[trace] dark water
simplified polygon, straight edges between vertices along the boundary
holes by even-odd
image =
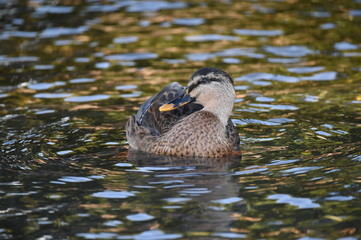
[[[80,0],[72,1],[22,0],[14,1],[0,0],[0,166],[0,239],[291,239],[312,240],[327,239],[354,240],[361,237],[361,0],[308,1],[304,0],[282,1],[160,1]],[[237,98],[232,118],[241,136],[243,158],[234,160],[184,159],[165,157],[151,157],[128,151],[124,128],[125,123],[143,101],[173,80],[185,84],[194,70],[206,66],[220,67],[230,73],[235,80]]]

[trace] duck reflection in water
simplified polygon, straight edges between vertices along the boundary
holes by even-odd
[[[198,239],[222,239],[220,238],[212,238],[209,234],[223,233],[232,232],[232,226],[236,225],[237,221],[235,217],[238,214],[247,214],[247,205],[245,200],[239,196],[239,191],[240,187],[237,176],[233,176],[233,169],[237,169],[241,166],[240,156],[236,157],[211,158],[195,157],[160,156],[130,149],[128,153],[128,161],[138,168],[138,174],[145,170],[143,177],[128,175],[129,179],[133,186],[140,186],[136,191],[142,191],[142,198],[149,202],[161,204],[161,212],[159,209],[160,205],[156,205],[156,211],[150,211],[148,206],[148,211],[159,220],[160,228],[166,227],[175,232],[189,233],[194,232],[201,232],[208,237]],[[148,226],[143,225],[141,231],[146,231]],[[151,187],[151,191],[147,191],[147,186]],[[159,199],[164,199],[160,203]],[[146,188],[142,190],[142,186]]]
[[[159,155],[217,158],[233,155],[234,151],[239,150],[239,143],[240,141],[238,133],[230,118],[234,103],[235,97],[235,93],[233,80],[225,71],[215,68],[203,68],[196,71],[191,77],[186,88],[175,82],[168,85],[157,94],[146,101],[140,108],[137,114],[130,117],[126,125],[126,133],[129,144],[132,149]]]

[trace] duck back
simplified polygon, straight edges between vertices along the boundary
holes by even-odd
[[[174,82],[165,87],[157,94],[153,96],[143,103],[135,116],[137,124],[146,128],[154,135],[160,135],[168,131],[179,121],[183,118],[203,108],[201,105],[194,103],[190,103],[186,105],[180,107],[171,111],[160,112],[159,107],[173,100],[185,92],[185,88],[178,83]]]

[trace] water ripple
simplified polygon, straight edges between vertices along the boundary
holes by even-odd
[[[297,77],[288,76],[284,75],[267,73],[261,72],[254,72],[256,73],[251,73],[246,75],[235,78],[236,81],[246,81],[253,82],[259,80],[270,80],[283,82],[294,83],[299,81],[299,78]]]
[[[268,166],[275,166],[288,164],[292,163],[297,162],[300,160],[298,159],[291,159],[289,160],[273,160],[272,163],[265,165]]]
[[[268,168],[253,168],[253,169],[238,171],[237,171],[232,175],[236,175],[236,176],[240,175],[244,175],[256,173],[263,172],[268,170]]]
[[[54,43],[55,46],[60,46],[73,45],[77,45],[81,44],[81,42],[76,40],[62,39],[58,40],[55,40]]]
[[[316,208],[321,207],[321,205],[317,203],[315,203],[310,199],[307,198],[293,197],[288,194],[275,194],[268,196],[267,199],[276,200],[277,203],[285,203],[290,205],[295,206],[301,209]]]
[[[83,177],[69,176],[64,176],[57,180],[64,182],[73,183],[75,183],[88,182],[93,180],[87,177]]]
[[[44,30],[40,33],[40,38],[55,38],[64,35],[73,35],[82,34],[88,30],[90,28],[87,26],[80,26],[78,27],[73,28],[61,27],[56,27],[48,28]]]
[[[283,173],[287,173],[288,176],[288,173],[293,174],[301,174],[306,173],[313,170],[321,169],[321,167],[297,167],[293,168],[282,171]]]
[[[57,154],[60,155],[66,155],[74,152],[71,150],[61,150],[63,151],[58,151]]]
[[[334,71],[329,71],[331,72],[324,72],[315,74],[311,76],[303,77],[301,77],[301,80],[316,81],[329,81],[336,80],[337,78],[338,73]]]
[[[43,14],[45,13],[58,14],[62,14],[71,13],[74,9],[74,7],[70,6],[52,6],[48,5],[50,6],[43,6],[36,8],[36,12],[39,13]]]
[[[60,81],[59,81],[52,83],[48,83],[44,82],[42,83],[29,83],[28,86],[29,89],[38,90],[45,90],[58,86],[63,86],[67,83]]]
[[[281,105],[277,104],[279,105],[266,104],[250,103],[249,105],[254,107],[267,108],[270,110],[298,110],[299,108],[295,106],[289,105]]]
[[[103,94],[99,94],[97,95],[93,95],[81,96],[77,96],[65,98],[65,101],[70,102],[89,102],[94,101],[105,100],[111,97],[108,95]]]
[[[187,4],[183,2],[177,2],[157,1],[134,1],[136,2],[131,2],[130,6],[127,7],[126,11],[129,12],[154,12],[162,10],[171,9],[179,9],[187,7]]]
[[[91,194],[91,196],[101,198],[119,199],[122,199],[130,197],[135,196],[135,194],[130,192],[124,191],[117,191],[105,190],[107,191],[99,192],[98,192]]]
[[[264,49],[267,52],[278,56],[287,57],[303,57],[311,54],[315,54],[315,51],[312,50],[305,46],[299,45],[290,45],[288,46],[265,46]]]
[[[326,137],[331,136],[333,135],[329,133],[324,131],[319,130],[314,132],[317,133],[315,134],[321,135]]]
[[[258,102],[271,102],[275,101],[275,99],[270,97],[259,96],[254,99]]]
[[[87,239],[113,239],[118,236],[116,233],[105,232],[101,232],[99,233],[77,233],[76,236],[81,237]]]
[[[179,197],[176,197],[172,198],[163,198],[165,199],[162,199],[168,203],[182,203],[187,202],[192,200],[192,198]]]
[[[39,93],[34,95],[34,98],[43,98],[47,99],[58,98],[64,98],[69,97],[73,94],[65,93]]]
[[[257,49],[255,48],[229,48],[231,49],[226,49],[215,53],[216,56],[225,57],[232,57],[243,56],[251,58],[262,59],[260,58],[265,58],[265,55],[260,53],[256,53]]]
[[[333,196],[325,198],[326,201],[349,201],[355,199],[355,197],[351,196],[343,196],[337,195],[339,196]]]
[[[91,83],[96,81],[96,79],[94,78],[75,78],[77,79],[73,79],[69,80],[69,82],[74,84],[77,83]]]
[[[348,11],[348,12],[350,16],[357,17],[361,17],[361,10],[355,9],[351,10]]]
[[[205,52],[193,53],[185,55],[186,58],[193,61],[204,61],[218,57],[234,57],[243,56],[245,57],[258,59],[265,58],[265,55],[260,53],[255,53],[256,49],[254,48],[230,48],[232,49],[227,49],[220,51],[212,53],[208,52]],[[241,61],[238,59],[232,59],[230,60],[234,63],[239,62]]]
[[[246,238],[247,236],[246,234],[230,232],[216,232],[218,233],[213,233],[212,236],[219,237],[221,237],[223,239],[235,239]]]
[[[11,57],[7,57],[2,55],[2,57],[0,54],[0,65],[7,65],[11,63],[24,62],[34,62],[39,60],[39,57],[33,56],[27,56]]]
[[[203,24],[205,22],[203,18],[177,18],[173,20],[173,23],[178,25],[191,26],[195,26]]]
[[[324,18],[329,17],[332,15],[328,12],[324,11],[311,11],[310,14],[312,17],[320,18]]]
[[[301,62],[302,59],[300,58],[267,58],[268,62],[273,63],[289,64]]]
[[[106,222],[105,221],[104,226],[112,227],[116,227],[123,223],[122,221],[116,220],[110,220]]]
[[[139,234],[133,235],[126,235],[118,236],[117,239],[125,239],[144,240],[164,240],[177,239],[182,238],[182,234],[164,233],[163,231],[159,230],[147,230],[149,231],[145,231]]]
[[[223,60],[221,60],[225,63],[230,64],[237,64],[241,63],[241,60],[236,58],[223,58]]]
[[[54,65],[34,65],[34,70],[50,70],[54,69]]]
[[[228,204],[232,204],[243,200],[243,198],[237,197],[232,197],[228,198],[215,200],[210,201],[213,203],[225,205]]]
[[[287,118],[270,118],[268,121],[270,122],[277,123],[281,124],[286,123],[297,121],[295,119]]]
[[[133,53],[117,54],[109,55],[105,57],[106,60],[113,61],[134,61],[139,60],[154,59],[158,57],[158,55],[154,53],[146,52],[141,52],[137,53]]]
[[[113,38],[113,43],[120,44],[124,44],[136,42],[138,41],[138,37],[134,36],[127,36],[125,37],[118,37],[114,39]]]
[[[12,37],[27,38],[33,38],[37,36],[37,32],[25,31],[5,31],[0,34],[0,40],[6,40]]]
[[[318,102],[319,98],[318,96],[311,95],[307,95],[302,99],[306,102]]]
[[[183,195],[196,196],[201,196],[199,195],[204,194],[212,192],[212,191],[207,188],[187,188],[189,189],[185,189],[178,192]]]
[[[276,36],[283,35],[283,31],[281,30],[263,30],[245,29],[235,29],[232,31],[236,34],[250,36]]]
[[[85,11],[88,12],[113,12],[118,11],[122,8],[128,6],[133,1],[125,1],[119,2],[119,1],[112,4],[94,4],[86,7]]]
[[[107,62],[99,62],[95,64],[95,67],[99,69],[106,69],[110,67],[111,65],[111,63]]]
[[[186,41],[191,42],[196,42],[213,41],[238,41],[241,39],[238,37],[226,35],[212,34],[203,34],[205,35],[200,35],[186,36],[185,39]]]
[[[120,167],[132,167],[133,165],[129,163],[118,163],[116,164],[115,165],[115,166]]]
[[[132,90],[137,88],[137,86],[135,85],[122,85],[120,86],[116,86],[116,88],[114,89],[119,90]]]
[[[126,216],[127,219],[131,221],[137,221],[135,222],[144,221],[148,221],[154,219],[154,217],[148,214],[142,213],[137,213],[139,214],[134,214]]]
[[[16,192],[7,193],[6,196],[27,196],[38,193],[35,191],[30,191],[28,192],[22,192],[14,193]]]
[[[85,11],[90,12],[115,12],[120,10],[120,9],[125,7],[127,12],[156,12],[161,10],[172,9],[179,9],[187,7],[187,4],[183,2],[177,2],[157,1],[115,1],[115,3],[113,4],[95,4],[87,7]]]
[[[287,68],[288,71],[292,73],[298,73],[300,74],[305,73],[309,73],[321,71],[325,68],[322,66],[315,66],[313,67],[295,67]]]
[[[163,62],[170,64],[181,64],[186,63],[186,60],[184,59],[162,59]]]
[[[192,61],[205,61],[216,57],[216,55],[211,53],[193,53],[185,55],[186,58]]]
[[[321,29],[326,30],[333,29],[337,27],[337,25],[333,23],[323,23],[325,24],[321,24],[320,27]]]
[[[334,44],[334,48],[339,51],[350,50],[354,50],[359,48],[358,45],[347,42],[339,42]]]

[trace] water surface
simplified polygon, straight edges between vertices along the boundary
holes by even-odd
[[[355,240],[361,238],[361,146],[361,42],[361,2],[357,0],[337,1],[207,1],[65,1],[30,0],[16,2],[0,1],[0,198],[0,239],[303,239],[328,239]],[[237,97],[231,118],[239,131],[242,147],[242,159],[216,159],[157,157],[128,151],[124,126],[130,115],[135,113],[140,104],[173,80],[185,84],[196,69],[208,66],[223,68],[234,78]]]

